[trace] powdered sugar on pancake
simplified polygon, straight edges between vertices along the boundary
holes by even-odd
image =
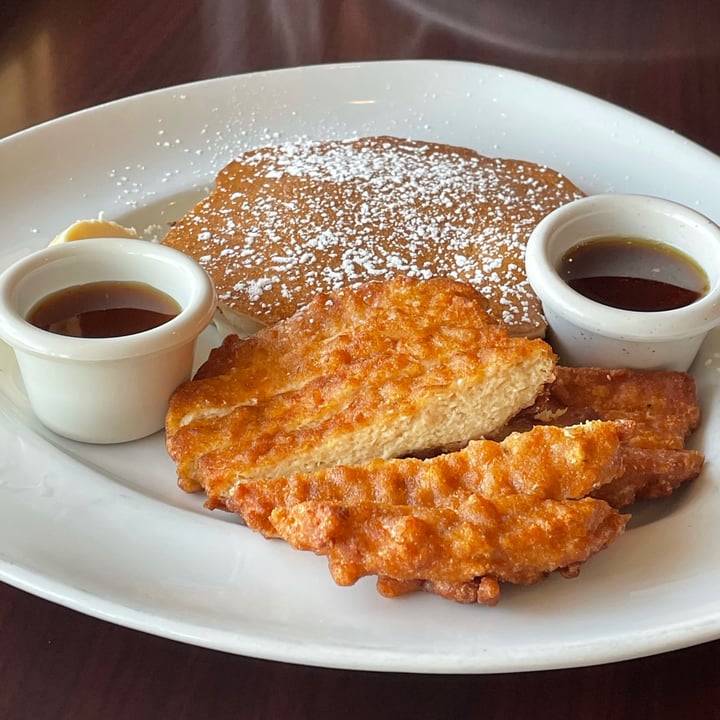
[[[213,277],[222,303],[236,311],[269,323],[287,316],[319,292],[400,274],[422,278],[443,275],[472,283],[487,298],[491,313],[520,333],[537,336],[545,330],[540,308],[524,274],[524,248],[531,229],[547,212],[583,194],[558,172],[533,163],[485,157],[465,148],[386,137],[373,137],[346,141],[292,142],[249,151],[225,167],[218,176],[216,190],[179,222],[164,241],[194,255]]]

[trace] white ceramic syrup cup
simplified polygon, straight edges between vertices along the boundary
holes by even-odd
[[[709,330],[720,323],[720,228],[708,218],[689,208],[661,198],[639,195],[605,194],[583,198],[560,207],[542,220],[531,233],[526,250],[526,269],[529,282],[541,301],[549,327],[548,338],[563,364],[609,368],[661,369],[685,371],[689,368]],[[610,236],[643,238],[663,243],[684,253],[696,262],[707,274],[708,292],[690,305],[672,310],[653,312],[621,310],[592,301],[569,287],[558,272],[563,256],[575,246],[596,237]]]
[[[102,238],[51,246],[22,259],[0,274],[0,337],[13,347],[32,409],[42,423],[57,434],[75,440],[93,443],[115,443],[133,440],[152,434],[163,427],[169,398],[176,387],[191,375],[196,338],[210,322],[216,306],[215,290],[205,271],[190,258],[177,250],[156,243],[122,238]],[[169,295],[180,307],[179,314],[164,324],[149,330],[121,337],[99,338],[68,337],[39,329],[24,319],[36,303],[50,294],[74,285],[103,281],[131,281],[145,283]]]

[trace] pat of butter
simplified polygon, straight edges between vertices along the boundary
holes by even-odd
[[[124,237],[138,239],[139,235],[134,228],[125,227],[113,221],[107,220],[101,217],[97,219],[89,219],[79,220],[75,222],[59,234],[51,241],[50,246],[86,239],[109,237]]]

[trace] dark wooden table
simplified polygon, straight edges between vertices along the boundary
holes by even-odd
[[[720,4],[715,0],[606,0],[600,4],[571,0],[177,0],[173,3],[146,0],[100,3],[90,0],[4,0],[0,5],[0,137],[63,114],[123,96],[183,82],[262,69],[350,60],[408,58],[453,58],[502,65],[550,78],[609,100],[651,118],[720,154]],[[424,676],[326,670],[238,657],[188,646],[106,624],[0,584],[0,720],[160,718],[316,718],[458,717],[467,713],[484,718],[720,718],[720,641],[644,659],[578,669],[480,676]]]

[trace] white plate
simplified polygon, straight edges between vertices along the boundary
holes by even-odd
[[[712,333],[695,369],[705,419],[694,443],[708,454],[702,477],[677,496],[642,507],[623,538],[586,564],[577,580],[554,577],[533,588],[508,588],[498,608],[461,606],[423,593],[392,601],[377,596],[372,578],[346,589],[332,585],[324,560],[253,534],[222,513],[204,511],[200,498],[180,493],[160,435],[120,447],[92,447],[60,440],[39,428],[29,412],[11,351],[0,347],[0,579],[48,599],[110,621],[185,642],[251,656],[333,667],[446,673],[511,671],[595,664],[665,651],[720,637],[720,504],[717,437],[719,430],[720,338]],[[606,103],[536,78],[496,68],[453,62],[412,61],[304,68],[214,80],[134,97],[54,121],[0,141],[0,266],[44,244],[74,219],[104,214],[153,234],[208,190],[216,171],[242,147],[304,135],[322,138],[383,133],[462,144],[486,153],[542,161],[566,173],[588,192],[629,191],[658,194],[689,204],[720,220],[720,159],[669,131]]]

